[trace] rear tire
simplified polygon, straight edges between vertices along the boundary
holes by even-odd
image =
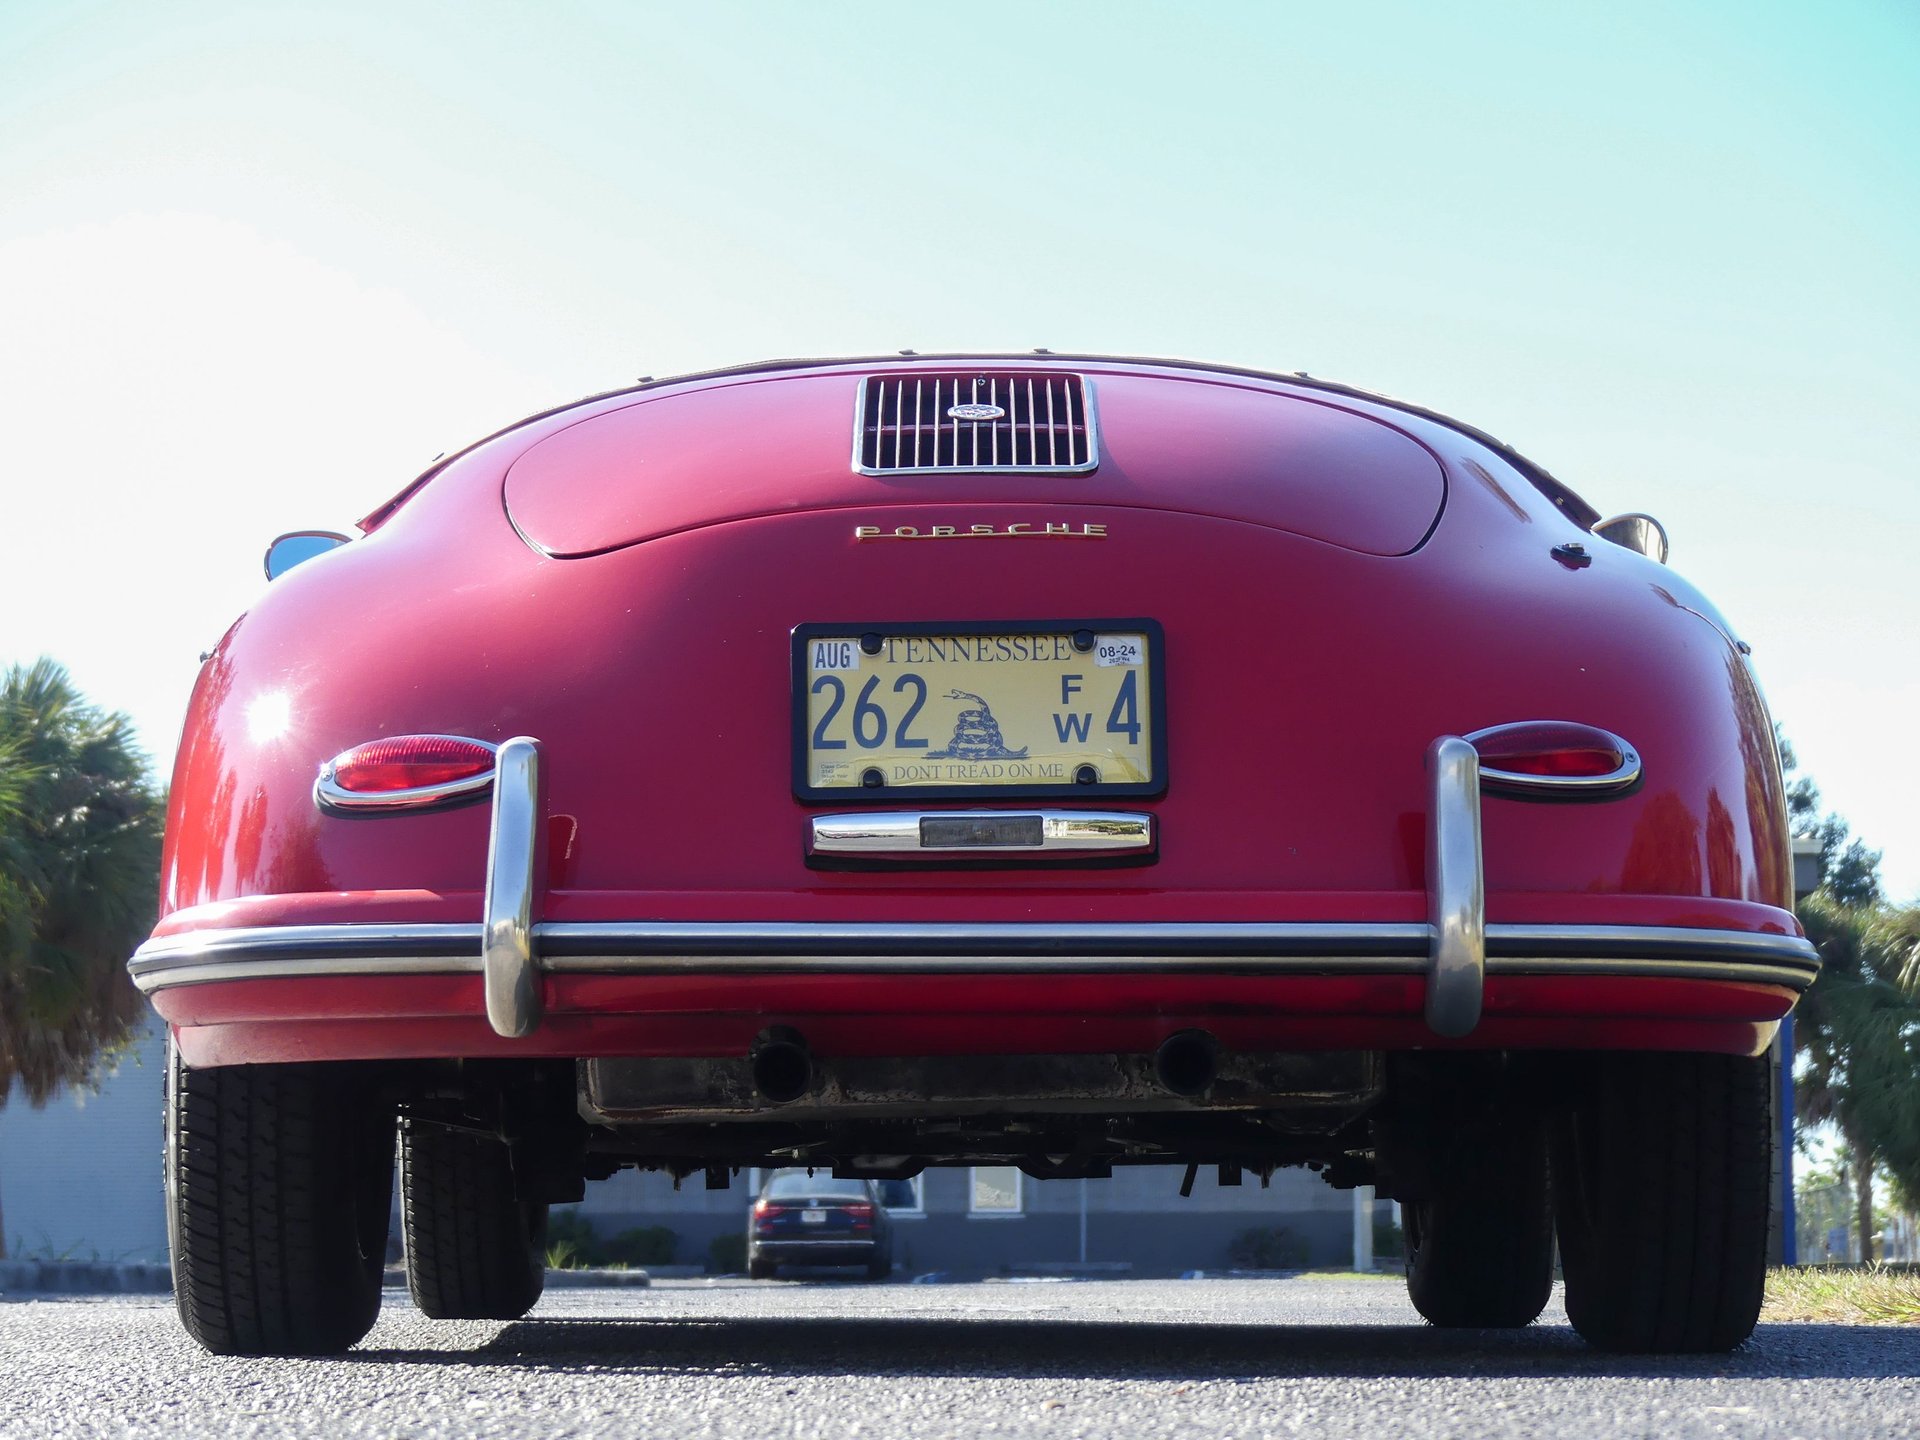
[[[510,1151],[501,1139],[409,1116],[401,1123],[402,1207],[408,1285],[416,1305],[432,1319],[519,1319],[539,1300],[545,1285],[548,1205],[515,1197]]]
[[[1555,1192],[1568,1315],[1577,1333],[1601,1350],[1634,1353],[1724,1352],[1746,1340],[1757,1321],[1765,1280],[1772,1138],[1767,1060],[1696,1054],[1622,1054],[1602,1058],[1593,1090],[1560,1126],[1554,1139]]]
[[[893,1268],[891,1256],[879,1255],[869,1259],[866,1271],[869,1281],[880,1282],[890,1278]]]
[[[1553,1233],[1547,1169],[1547,1142],[1542,1124],[1531,1118],[1512,1115],[1462,1134],[1434,1165],[1434,1193],[1428,1198],[1404,1203],[1408,1296],[1423,1318],[1442,1328],[1515,1328],[1530,1324],[1543,1310],[1551,1293]]]
[[[351,1065],[296,1064],[187,1069],[170,1047],[165,1162],[173,1281],[177,1310],[188,1333],[210,1353],[250,1355],[321,1355],[343,1352],[369,1332],[379,1312],[393,1177],[393,1120],[361,1072]]]
[[[777,1268],[774,1262],[760,1259],[750,1259],[748,1263],[748,1274],[750,1279],[770,1279],[775,1277]]]

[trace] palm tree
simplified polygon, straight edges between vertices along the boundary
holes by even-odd
[[[124,715],[104,712],[84,701],[58,664],[43,658],[29,667],[14,666],[0,681],[0,1106],[17,1089],[36,1107],[65,1086],[84,1085],[95,1079],[98,1065],[127,1041],[144,1008],[124,969],[126,958],[152,925],[156,908],[163,811]]]
[[[1795,1020],[1800,1061],[1795,1090],[1797,1118],[1805,1125],[1831,1121],[1844,1139],[1851,1162],[1864,1260],[1873,1260],[1873,1176],[1884,1167],[1907,1194],[1920,1193],[1920,999],[1914,984],[1920,977],[1920,911],[1844,905],[1819,892],[1801,905],[1801,918],[1824,963],[1821,974],[1804,999]]]

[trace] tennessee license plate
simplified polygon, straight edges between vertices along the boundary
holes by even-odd
[[[806,799],[970,798],[1156,794],[1165,787],[1163,637],[1156,622],[1137,619],[1038,623],[800,626],[794,636],[795,793]]]

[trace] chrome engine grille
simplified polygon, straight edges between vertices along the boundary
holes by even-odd
[[[1097,464],[1096,428],[1088,389],[1080,375],[1052,373],[965,372],[873,376],[862,382],[856,416],[853,463],[858,473],[880,475],[972,471],[1085,472]],[[949,414],[960,406],[985,406],[1002,413],[975,419]]]

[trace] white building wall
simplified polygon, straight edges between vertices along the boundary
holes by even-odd
[[[167,1261],[161,1165],[165,1063],[165,1028],[153,1020],[96,1093],[66,1091],[35,1111],[16,1090],[0,1113],[0,1228],[12,1257]]]

